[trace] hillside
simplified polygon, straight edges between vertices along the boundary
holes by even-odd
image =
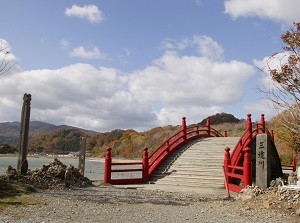
[[[180,130],[182,126],[172,126],[156,127],[144,132],[138,132],[134,130],[124,130],[116,129],[109,132],[99,133],[64,125],[57,126],[52,124],[35,121],[30,122],[29,138],[29,142],[28,144],[30,153],[42,152],[47,153],[66,153],[79,151],[80,147],[80,138],[85,136],[87,151],[98,157],[105,157],[106,147],[112,147],[112,156],[123,158],[140,158],[144,147],[148,147],[150,153],[151,152],[172,135]],[[0,123],[0,144],[6,144],[17,147],[19,140],[19,136],[20,122],[7,122],[5,123]],[[221,120],[224,122],[232,120],[233,116],[225,113],[222,113],[211,116],[211,120]],[[216,129],[223,133],[224,130],[224,124],[219,124]],[[226,126],[227,127],[237,124],[233,123]],[[237,134],[240,132],[231,132],[230,133]]]
[[[58,129],[77,129],[90,136],[91,136],[98,133],[97,132],[78,128],[70,126],[64,125],[59,125],[59,126],[43,122],[35,121],[31,121],[29,125],[30,126],[29,131],[29,139],[31,139],[40,136],[44,134],[49,133]],[[17,146],[19,142],[20,126],[20,122],[3,122],[5,123],[0,123],[0,144],[8,144],[13,146]]]
[[[148,147],[150,153],[168,138],[181,129],[181,126],[170,126],[158,127],[142,132],[138,132],[134,130],[126,130],[116,129],[109,132],[99,133],[69,126],[58,126],[47,123],[39,122],[30,122],[30,128],[29,153],[39,152],[52,153],[66,153],[79,151],[80,147],[80,137],[86,137],[86,145],[87,151],[92,153],[94,157],[104,157],[106,152],[106,148],[111,146],[113,157],[126,158],[130,159],[135,158],[141,158],[144,147]],[[210,117],[214,123],[211,127],[223,134],[226,129],[228,137],[240,137],[245,132],[246,124],[246,120],[241,120],[237,121],[233,116],[225,113],[221,113]],[[0,123],[0,144],[7,144],[15,148],[18,143],[20,123],[16,122]],[[273,119],[267,123],[267,128],[275,130],[275,137],[277,148],[279,155],[283,162],[288,164],[294,154],[285,143],[281,139],[282,131],[276,127]],[[206,123],[206,119],[202,119],[201,123]]]

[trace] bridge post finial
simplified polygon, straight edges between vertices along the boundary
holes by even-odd
[[[248,117],[247,120],[246,126],[248,134],[250,137],[248,138],[252,139],[252,127],[251,114],[247,114]]]
[[[186,139],[186,117],[182,117],[182,135],[184,142]]]
[[[265,121],[264,114],[261,114],[261,119],[260,123],[262,128],[262,133],[265,133]]]
[[[149,177],[149,165],[148,152],[148,148],[146,147],[144,147],[143,158],[142,157],[143,168],[142,177],[144,182],[147,181],[148,181]]]
[[[206,126],[206,133],[209,137],[210,135],[211,129],[210,116],[207,117]]]
[[[105,150],[107,150],[106,155],[104,169],[104,184],[110,183],[111,179],[111,165],[112,161],[111,154],[111,148],[109,147]]]

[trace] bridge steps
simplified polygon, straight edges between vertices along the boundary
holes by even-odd
[[[154,174],[150,180],[150,184],[163,187],[179,187],[183,190],[198,190],[200,189],[210,191],[216,189],[224,189],[224,175],[223,171],[224,153],[224,148],[228,146],[232,151],[236,145],[239,139],[238,137],[228,137],[224,138],[220,137],[212,137],[210,138],[206,138],[193,141],[180,148],[171,155],[166,160]]]

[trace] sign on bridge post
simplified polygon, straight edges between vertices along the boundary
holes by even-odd
[[[256,186],[261,187],[259,188],[265,189],[268,187],[271,180],[271,165],[270,142],[271,144],[270,139],[267,134],[258,134],[256,137]]]

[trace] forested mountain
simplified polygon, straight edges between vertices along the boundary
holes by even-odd
[[[100,133],[90,136],[77,129],[59,129],[34,138],[29,141],[29,151],[33,153],[37,152],[54,153],[60,153],[60,154],[79,151],[80,147],[80,137],[86,137],[86,146],[87,152],[91,152],[95,156],[104,157],[107,148],[112,146],[112,153],[114,157],[131,158],[136,158],[141,156],[144,146],[148,147],[150,152],[162,143],[168,138],[176,132],[180,130],[180,126],[166,126],[164,127],[157,127],[145,132],[139,132],[132,130],[123,130],[117,129],[110,132]]]
[[[211,125],[215,125],[225,123],[237,123],[241,121],[241,120],[235,117],[231,114],[229,114],[222,112],[224,113],[218,113],[210,117],[210,121]],[[199,123],[197,124],[201,125],[205,125],[207,120],[207,118],[205,118]]]
[[[77,129],[59,129],[49,133],[47,133],[29,140],[29,152],[33,152],[56,153],[62,154],[71,152],[75,152],[79,151],[80,147],[80,139],[83,137],[88,137],[88,135]]]
[[[59,125],[59,126],[43,122],[35,121],[31,121],[29,125],[30,126],[29,131],[29,139],[31,139],[42,135],[56,130],[59,129],[78,129],[87,134],[91,136],[97,133],[98,132],[88,130],[80,129],[75,127],[64,125]],[[17,146],[19,142],[20,132],[20,122],[3,122],[5,123],[0,123],[0,144],[8,144],[13,146]]]
[[[87,151],[92,153],[93,156],[100,157],[104,157],[106,152],[106,148],[111,146],[113,157],[126,158],[136,158],[141,159],[144,147],[148,147],[150,153],[168,138],[181,129],[181,126],[173,126],[157,127],[144,132],[138,132],[134,130],[123,130],[117,129],[109,132],[99,133],[76,128],[69,126],[56,126],[51,124],[39,122],[30,122],[30,129],[29,152],[33,153],[37,152],[54,153],[66,153],[79,151],[80,147],[80,137],[86,137],[86,145]],[[276,116],[266,123],[269,130],[275,130],[275,138],[277,149],[281,158],[284,163],[289,163],[292,157],[297,155],[299,146],[299,137],[291,134],[281,125],[280,116]],[[211,121],[212,127],[221,133],[227,129],[227,135],[240,137],[245,132],[246,126],[246,121],[236,119],[233,115],[222,113],[211,116]],[[9,123],[0,123],[0,144],[8,144],[13,147],[17,147],[19,136],[20,122],[11,122]],[[6,153],[8,146],[4,145],[1,148],[0,153]],[[205,125],[206,119],[200,122],[201,125]]]

